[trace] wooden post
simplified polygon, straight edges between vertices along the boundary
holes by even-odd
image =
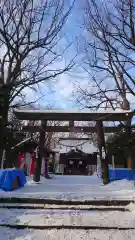
[[[128,148],[130,148],[128,150],[127,163],[128,168],[133,169],[135,168],[134,157],[134,155],[132,147],[132,142],[130,146],[130,140],[132,135],[131,122],[131,118],[124,124],[126,124],[126,128],[127,136],[129,140],[129,144]]]
[[[99,155],[101,163],[102,171],[102,179],[104,184],[108,184],[110,182],[109,175],[108,163],[106,155],[105,141],[103,129],[103,122],[100,120],[96,122],[97,136],[97,140],[99,151]],[[103,160],[103,148],[105,153],[105,157]]]
[[[115,157],[116,156],[112,155],[112,165],[114,176],[114,181],[115,179]]]
[[[39,155],[37,159],[36,157],[36,161],[35,172],[33,180],[36,182],[39,182],[40,181],[41,169],[42,162],[42,158],[44,158],[44,151],[45,135],[45,130],[47,123],[47,121],[42,121],[41,123],[41,127],[39,141]]]
[[[101,162],[102,170],[102,176],[103,184],[108,184],[110,181],[109,177],[109,173],[107,159],[105,158],[106,159],[102,159],[102,164]]]
[[[127,161],[127,165],[129,169],[134,169],[135,167],[134,159],[134,155],[131,149],[131,154],[128,154]]]

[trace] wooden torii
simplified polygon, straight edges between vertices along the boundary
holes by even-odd
[[[52,110],[46,110],[42,111],[36,110],[15,110],[14,113],[18,119],[22,120],[41,121],[41,126],[31,127],[26,126],[23,130],[27,131],[40,132],[40,139],[39,143],[40,153],[40,157],[36,163],[36,167],[34,180],[37,182],[41,181],[40,180],[41,166],[42,156],[43,158],[44,145],[45,133],[48,131],[58,132],[67,130],[67,132],[71,132],[71,125],[73,128],[73,122],[76,121],[81,121],[85,122],[85,121],[89,122],[92,121],[96,122],[96,123],[95,127],[74,127],[80,131],[87,130],[86,132],[92,131],[97,133],[97,137],[100,156],[100,159],[103,164],[102,165],[102,175],[104,184],[108,184],[109,182],[108,163],[106,157],[103,162],[103,156],[102,154],[103,148],[105,153],[106,153],[105,145],[104,130],[109,132],[111,128],[111,132],[118,132],[117,128],[118,130],[122,129],[122,127],[112,128],[107,127],[103,127],[103,123],[104,121],[115,122],[127,122],[125,121],[131,122],[134,112],[121,110],[117,111],[92,112],[86,111],[74,111]],[[47,121],[67,121],[71,123],[68,127],[66,126],[67,127],[62,126],[56,127],[47,126]]]
[[[69,125],[67,126],[46,126],[46,132],[71,132],[71,127],[70,129]],[[74,126],[74,129],[76,133],[96,133],[97,131],[96,126],[89,127],[85,126]],[[121,131],[125,127],[121,126],[103,126],[103,129],[104,133],[116,133]],[[22,128],[22,132],[26,132],[35,133],[40,132],[41,126],[37,125],[33,126],[27,125],[28,126],[23,126]],[[134,130],[135,130],[135,126],[134,126],[132,127],[130,128]]]

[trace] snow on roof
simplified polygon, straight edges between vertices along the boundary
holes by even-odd
[[[18,110],[14,111],[14,113],[17,117],[18,119],[23,120],[38,120],[49,121],[47,120],[54,121],[95,121],[99,120],[106,121],[124,121],[128,119],[126,118],[133,117],[134,113],[135,112],[128,110],[129,111],[120,110],[122,109],[117,110],[113,111],[115,110],[93,111],[93,112],[88,110],[88,109],[84,111],[85,110],[77,110],[71,109],[73,110]]]
[[[17,147],[22,146],[24,144],[30,142],[28,141],[32,141],[31,137],[30,137],[26,139],[25,139],[22,141],[18,143],[13,147],[10,149],[13,150]]]
[[[121,113],[125,114],[132,113],[134,112],[130,110],[121,110],[123,109],[115,110],[109,110],[111,109],[107,110],[89,111],[88,109],[86,110],[72,110],[74,109],[70,110],[33,110],[29,109],[25,110],[21,109],[19,110],[17,109],[13,112],[18,113],[22,113],[27,114],[31,113],[36,114],[87,114],[89,113],[90,115],[95,114],[93,115],[98,114],[123,114]]]
[[[57,114],[62,113],[60,114],[69,113],[69,114],[76,113],[74,114],[79,113],[85,114],[87,113],[91,114],[100,113],[105,114],[105,113],[109,114],[126,113],[132,113],[132,110],[121,110],[123,109],[114,110],[108,109],[110,110],[105,110],[91,111],[87,110],[89,109],[83,110],[78,109],[66,110],[40,110],[26,109],[28,110],[24,109],[26,110],[22,109],[22,110],[15,109],[15,112],[22,113],[22,112],[25,113],[38,113],[36,114],[40,113],[42,114],[47,113],[45,114],[49,113],[47,114],[53,113],[51,114],[56,113],[56,114],[59,113]]]

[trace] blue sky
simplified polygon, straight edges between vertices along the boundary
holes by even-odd
[[[67,108],[71,109],[71,108],[75,107],[75,102],[72,97],[73,86],[74,85],[70,82],[75,80],[73,76],[73,74],[78,70],[76,65],[71,71],[70,77],[67,73],[60,76],[46,83],[44,83],[40,84],[39,91],[38,89],[36,93],[30,89],[25,89],[26,98],[29,102],[29,100],[34,101],[36,101],[37,105],[38,103],[43,106],[48,105],[48,103],[51,103],[54,107],[55,108]],[[71,59],[75,57],[77,49],[77,41],[80,35],[80,31],[81,31],[79,23],[78,23],[76,18],[77,10],[77,6],[74,6],[74,9],[73,9],[71,14],[68,19],[66,24],[63,29],[63,31],[61,34],[62,38],[59,46],[57,47],[63,48],[71,43],[73,43],[65,54],[63,59],[58,62],[56,62],[56,67],[60,67],[66,62],[64,61],[69,62]]]
[[[72,69],[72,70],[70,74],[64,74],[54,79],[49,82],[40,84],[40,89],[35,92],[30,89],[25,89],[26,97],[27,95],[27,100],[36,101],[38,107],[38,103],[41,106],[45,107],[46,105],[50,104],[55,108],[60,109],[58,108],[66,109],[77,108],[75,99],[73,98],[72,93],[74,91],[73,84],[74,82],[82,85],[87,88],[87,85],[88,81],[90,84],[90,76],[77,65]],[[64,48],[64,47],[72,42],[71,46],[65,54],[63,58],[58,62],[56,64],[57,67],[61,67],[64,63],[64,61],[68,62],[69,61],[76,55],[77,48],[79,51],[78,55],[75,60],[79,64],[83,53],[80,47],[80,46],[83,42],[83,35],[87,34],[86,33],[84,28],[83,30],[81,23],[82,24],[81,6],[76,5],[72,11],[72,12],[63,30],[62,37],[59,48]],[[128,95],[128,100],[133,103],[131,107],[134,108],[135,102],[134,98],[130,95]],[[82,73],[77,73],[80,71]]]

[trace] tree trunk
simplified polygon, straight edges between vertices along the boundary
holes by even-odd
[[[12,168],[14,163],[14,159],[12,159],[12,154],[10,149],[6,149],[6,160],[5,167],[8,168]]]
[[[127,157],[127,167],[131,169],[135,168],[134,167],[134,159],[133,155],[135,154],[132,153],[132,149],[130,149],[130,144],[129,142],[129,147],[128,151],[129,153]],[[128,120],[124,122],[126,128],[127,138],[130,140],[132,134],[131,123],[131,118],[128,119]],[[130,110],[130,104],[126,97],[126,95],[123,95],[122,98],[123,99],[122,108],[124,110]]]
[[[5,91],[4,89],[3,102],[3,107],[1,107],[1,111],[0,115],[2,118],[0,120],[0,166],[1,168],[1,163],[4,147],[5,149],[5,142],[6,132],[6,128],[8,121],[8,115],[9,105],[10,89],[8,88],[7,87]]]
[[[130,110],[130,104],[128,100],[127,99],[125,94],[124,94],[122,95],[121,96],[123,101],[121,105],[121,109],[126,110]]]

